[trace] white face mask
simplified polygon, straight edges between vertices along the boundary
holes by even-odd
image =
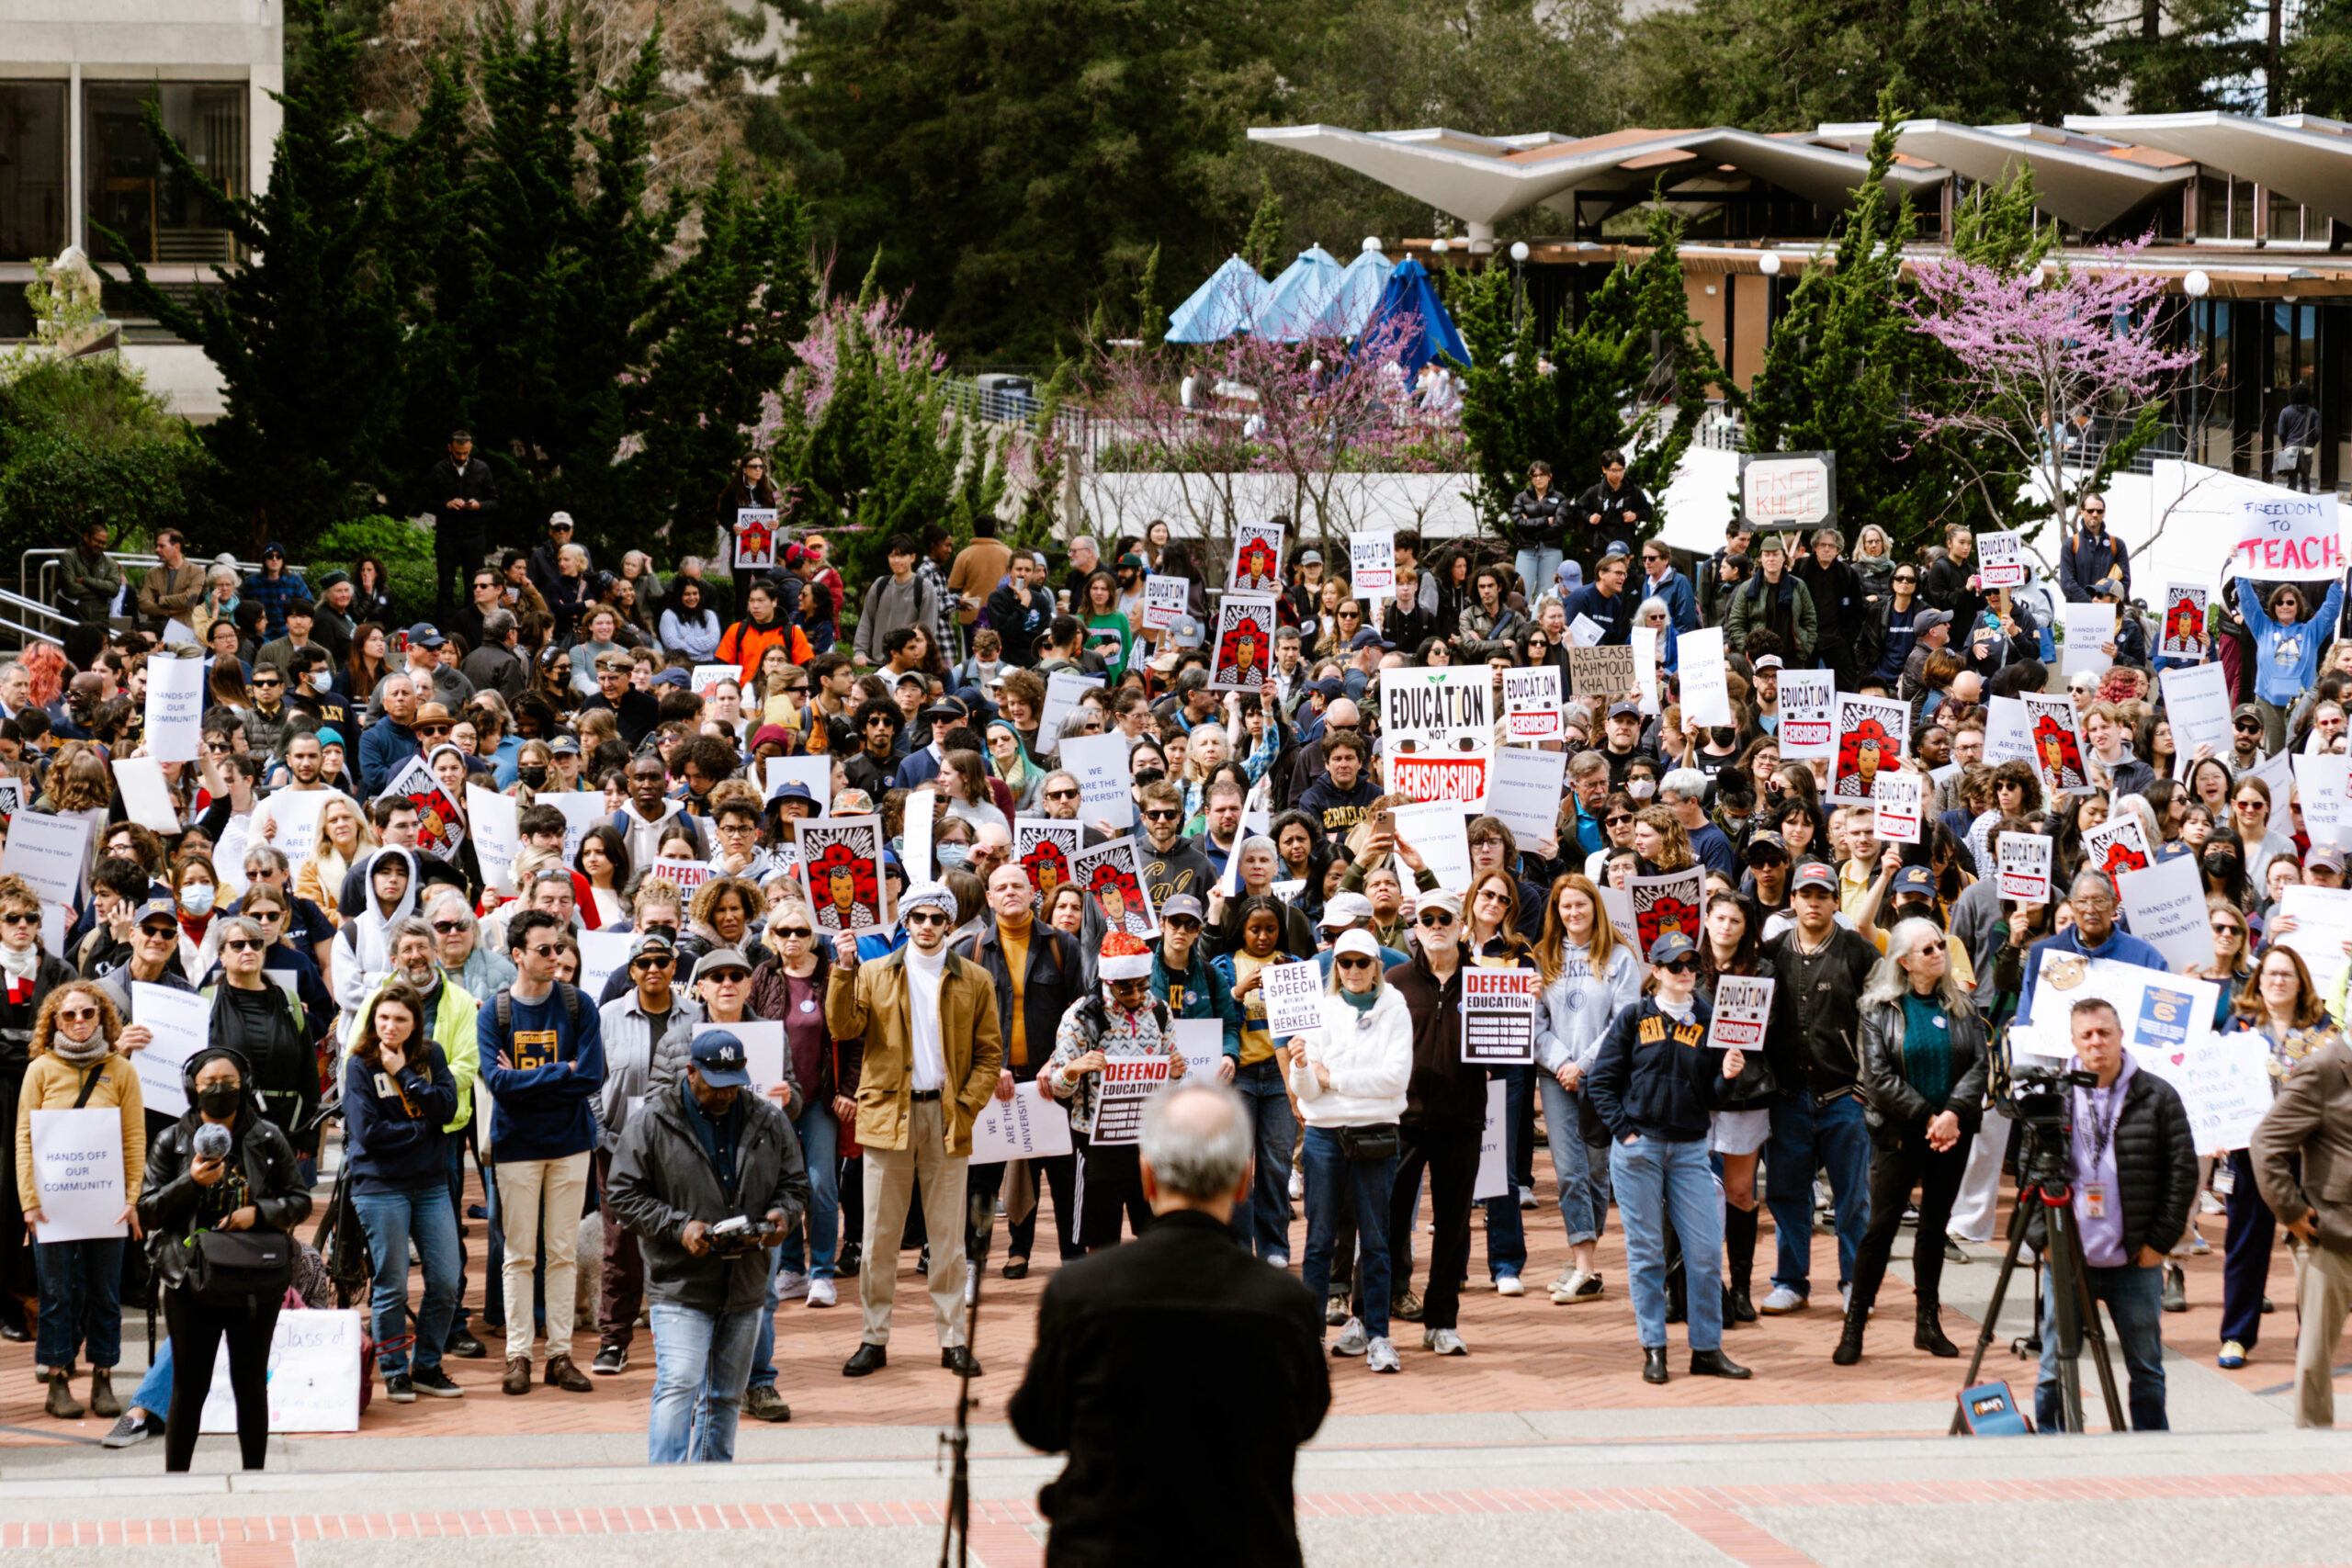
[[[1626,785],[1626,792],[1634,798],[1640,800],[1648,800],[1656,794],[1656,784],[1649,779],[1636,778],[1629,780]]]
[[[322,671],[312,671],[310,677],[310,683],[315,692],[322,694],[328,693],[332,688],[333,677],[329,672]]]
[[[180,895],[181,905],[188,914],[198,917],[209,914],[214,907],[215,890],[211,885],[190,884],[182,887]]]

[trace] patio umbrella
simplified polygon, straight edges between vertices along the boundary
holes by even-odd
[[[1251,320],[1265,298],[1268,286],[1256,271],[1236,255],[1230,257],[1172,313],[1165,339],[1173,343],[1202,344],[1217,342],[1250,330]]]

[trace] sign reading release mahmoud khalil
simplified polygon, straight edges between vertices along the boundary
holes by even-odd
[[[1485,796],[1494,742],[1494,686],[1491,671],[1482,665],[1464,668],[1392,669],[1381,671],[1381,697],[1388,788],[1417,802],[1476,802]]]

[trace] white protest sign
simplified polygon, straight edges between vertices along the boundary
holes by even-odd
[[[2113,657],[2103,649],[2116,638],[2118,609],[2112,603],[2076,604],[2067,603],[2061,605],[2064,636],[2062,673],[2068,676],[2082,672],[2103,674],[2113,666]]]
[[[904,802],[902,816],[901,860],[910,880],[926,880],[933,876],[938,792],[928,787],[911,792]]]
[[[2055,840],[2049,836],[2022,833],[2003,833],[1996,846],[1998,867],[1997,897],[2002,900],[2043,903],[2050,901]]]
[[[2282,888],[2277,915],[2294,919],[2292,931],[2268,932],[2270,940],[2299,953],[2310,971],[2315,992],[2321,998],[2332,998],[2346,967],[2345,942],[2352,938],[2352,891],[2297,883]]]
[[[175,1116],[185,1115],[189,1108],[182,1071],[187,1060],[209,1043],[210,1006],[200,994],[144,982],[130,981],[131,1019],[151,1032],[151,1043],[128,1055],[140,1079],[143,1104],[149,1111]]]
[[[790,1080],[785,1027],[781,1021],[748,1019],[728,1026],[738,1036],[745,1048],[745,1067],[754,1092],[763,1096],[768,1089],[787,1084]]]
[[[2010,760],[2032,760],[2033,750],[2026,706],[2022,699],[1995,695],[1988,697],[1984,760],[1991,767]]]
[[[1266,965],[1260,970],[1266,1008],[1266,1025],[1270,1037],[1278,1038],[1321,1027],[1321,999],[1326,981],[1318,963],[1311,960]]]
[[[1555,839],[1563,803],[1567,753],[1511,746],[1498,749],[1494,756],[1486,811],[1509,826],[1519,843],[1532,850]]]
[[[1706,1046],[1720,1050],[1755,1051],[1763,1047],[1776,982],[1772,977],[1718,976],[1713,1014]]]
[[[511,896],[514,891],[512,863],[522,849],[517,822],[519,805],[515,798],[468,783],[466,803],[478,863],[486,884],[496,892]]]
[[[738,507],[731,535],[731,570],[738,571],[764,571],[775,566],[775,531],[779,512],[776,508]]]
[[[1829,455],[1823,453],[1786,453],[1744,457],[1739,472],[1741,510],[1749,523],[1759,530],[1776,526],[1810,527],[1828,521],[1835,512],[1836,495]]]
[[[1229,563],[1227,589],[1234,592],[1265,594],[1279,593],[1283,588],[1281,566],[1285,529],[1280,525],[1240,522],[1237,523],[1233,554]]]
[[[2139,1068],[2170,1084],[2181,1099],[2191,1127],[2193,1146],[2201,1155],[2215,1155],[2249,1147],[2254,1131],[2271,1106],[2274,1091],[2269,1071],[2270,1051],[2266,1039],[2250,1032],[2209,1037],[2194,1044],[2161,1049],[2132,1043],[2127,1046]]]
[[[2185,777],[2199,747],[2211,747],[2214,755],[2226,758],[2233,751],[2232,705],[2227,671],[2220,662],[2160,671],[2158,680],[2176,749],[2175,777]],[[1988,731],[1987,761],[1991,760]]]
[[[252,818],[249,815],[232,817],[224,827],[214,850],[213,862],[221,885],[233,897],[241,897],[248,885],[243,867],[244,853],[251,842]]]
[[[2291,754],[2284,750],[2266,756],[2262,761],[2238,774],[2238,779],[2261,778],[2270,792],[2273,807],[2273,818],[2277,817],[2277,803],[2287,798],[2291,784]]]
[[[1216,1079],[1219,1063],[1223,1056],[1224,1023],[1219,1018],[1179,1019],[1173,1021],[1174,1044],[1186,1062],[1188,1082],[1212,1082]]]
[[[690,689],[707,703],[712,700],[717,687],[722,682],[740,682],[741,675],[739,667],[727,663],[697,664],[691,669],[689,679]]]
[[[1106,678],[1101,675],[1086,675],[1071,671],[1060,671],[1049,675],[1039,721],[1037,750],[1043,753],[1052,753],[1057,748],[1059,725],[1077,705],[1080,697],[1088,689],[1103,685]]]
[[[1397,839],[1417,852],[1427,868],[1437,877],[1440,887],[1468,889],[1473,873],[1466,833],[1467,820],[1461,806],[1447,801],[1396,806],[1392,810]]]
[[[286,855],[289,863],[298,866],[315,851],[321,814],[330,800],[345,797],[334,789],[306,790],[283,789],[269,797],[256,811],[256,821],[266,820],[269,842]]]
[[[2075,1002],[2096,997],[2115,1008],[2126,1040],[2167,1050],[2185,1049],[2209,1037],[2221,987],[2215,983],[2114,961],[2046,952],[2030,998],[2030,1012],[2011,1027],[2013,1051],[2064,1061],[2073,1057],[2070,1010]]]
[[[364,1372],[362,1352],[365,1319],[360,1310],[345,1311],[289,1310],[279,1313],[273,1334],[268,1370],[269,1431],[273,1434],[351,1432],[358,1430],[360,1382]],[[236,1432],[235,1404],[229,1382],[229,1359],[224,1350],[215,1360],[213,1380],[201,1410],[200,1431],[208,1436]]]
[[[2028,573],[2023,536],[2017,532],[1992,531],[1977,534],[1976,542],[1979,554],[1979,574],[1983,588],[1987,591],[2021,588],[2027,583]]]
[[[2296,784],[2296,798],[2301,804],[2310,841],[2314,848],[2343,844],[2347,825],[2346,806],[2348,757],[2342,753],[2296,754],[2292,758],[2292,769]]]
[[[1883,840],[1903,843],[1918,843],[1920,840],[1924,781],[1918,775],[1905,772],[1880,772],[1872,783],[1876,833]]]
[[[1380,695],[1384,758],[1389,789],[1419,802],[1451,802],[1459,809],[1485,798],[1494,736],[1494,681],[1484,664],[1465,667],[1399,668],[1382,671]]]
[[[1786,760],[1827,758],[1833,755],[1836,677],[1834,671],[1782,670],[1778,682],[1778,707],[1780,721],[1777,737],[1781,756]]]
[[[150,755],[119,758],[113,764],[115,779],[121,795],[128,819],[163,835],[176,835],[183,829],[160,761]]]
[[[1681,687],[1681,715],[1685,727],[1732,725],[1733,719],[1728,689],[1723,629],[1717,626],[1680,633],[1678,643],[1679,673]]]
[[[143,734],[149,755],[161,761],[190,761],[201,757],[201,718],[205,705],[205,661],[199,659],[158,658],[148,660]]]
[[[2082,855],[2079,869],[2102,871],[2112,880],[2129,872],[2146,869],[2154,863],[2153,849],[2137,817],[2125,812],[2098,828],[2085,830],[2081,836]]]
[[[2117,877],[2119,900],[2132,935],[2154,944],[2175,973],[2211,963],[2213,956],[2213,942],[2199,862],[2192,856],[2179,856]]]
[[[829,814],[832,793],[831,785],[833,759],[828,755],[772,757],[766,760],[764,798],[772,799],[788,784],[797,782],[808,787],[820,817]]]
[[[628,964],[629,947],[634,939],[633,933],[599,931],[579,931],[577,938],[580,950],[581,965],[577,987],[591,998],[600,997],[611,976]]]
[[[1168,1056],[1158,1055],[1146,1057],[1112,1056],[1101,1070],[1094,1121],[1090,1136],[1090,1145],[1102,1146],[1132,1145],[1138,1142],[1140,1120],[1146,1101],[1171,1079],[1171,1062]]]
[[[1640,943],[1638,923],[1630,891],[1603,885],[1600,889],[1604,910],[1615,934],[1634,953],[1636,964],[1645,976],[1648,969],[1645,953]]]
[[[1511,1189],[1506,1149],[1506,1134],[1509,1119],[1507,1108],[1507,1083],[1498,1077],[1487,1084],[1487,1107],[1477,1174],[1474,1185],[1474,1201],[1510,1196]]]
[[[1147,575],[1145,581],[1145,597],[1142,607],[1142,628],[1148,632],[1164,631],[1172,627],[1187,615],[1191,584],[1185,578],[1156,574]]]
[[[1503,701],[1507,741],[1516,744],[1562,739],[1566,732],[1560,669],[1547,664],[1530,668],[1511,668],[1502,671]]]
[[[564,815],[567,826],[561,859],[567,866],[576,863],[581,842],[588,829],[611,820],[611,814],[602,790],[564,792],[538,792],[534,795],[534,804],[552,806]]]
[[[1042,1080],[1035,1079],[1018,1084],[1010,1101],[991,1098],[975,1120],[971,1132],[970,1165],[1002,1164],[1012,1160],[1046,1158],[1073,1152],[1069,1111],[1049,1096]]]
[[[2335,493],[2308,494],[2267,487],[2260,495],[2245,495],[2240,502],[2240,533],[2235,553],[2240,581],[2330,581],[2343,577],[2347,568]]]
[[[1137,820],[1129,773],[1130,743],[1123,734],[1114,732],[1097,736],[1072,737],[1062,742],[1057,761],[1076,776],[1080,791],[1080,819],[1091,825],[1104,825],[1114,833],[1131,829]]]
[[[37,1202],[46,1219],[33,1227],[38,1242],[51,1243],[126,1236],[129,1227],[120,1220],[129,1201],[124,1168],[121,1112],[118,1108],[83,1108],[30,1111],[30,1140],[36,1191],[20,1195],[28,1206]]]
[[[1392,596],[1395,589],[1395,534],[1393,530],[1365,530],[1351,535],[1351,587],[1360,600]]]
[[[1462,969],[1462,1061],[1490,1066],[1532,1065],[1535,1014],[1542,989],[1542,975],[1532,969],[1470,966]]]
[[[17,813],[9,823],[5,850],[0,850],[0,874],[20,876],[45,903],[76,904],[83,884],[91,823],[86,818],[25,811]]]
[[[1599,646],[1607,634],[1606,629],[1589,616],[1579,613],[1569,626],[1571,648],[1586,648]]]
[[[1644,714],[1654,716],[1661,712],[1657,647],[1660,633],[1658,628],[1637,625],[1629,630],[1629,645],[1634,650],[1637,682],[1641,694],[1640,705]]]

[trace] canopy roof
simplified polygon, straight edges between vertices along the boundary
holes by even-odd
[[[1231,256],[1171,314],[1166,338],[1170,342],[1198,344],[1218,342],[1249,330],[1267,294],[1269,287],[1254,269],[1237,255]]]
[[[1409,315],[1414,319],[1414,332],[1397,345],[1399,366],[1409,377],[1442,352],[1463,366],[1471,363],[1468,352],[1420,262],[1410,257],[1396,265],[1362,336],[1369,338],[1389,322]]]

